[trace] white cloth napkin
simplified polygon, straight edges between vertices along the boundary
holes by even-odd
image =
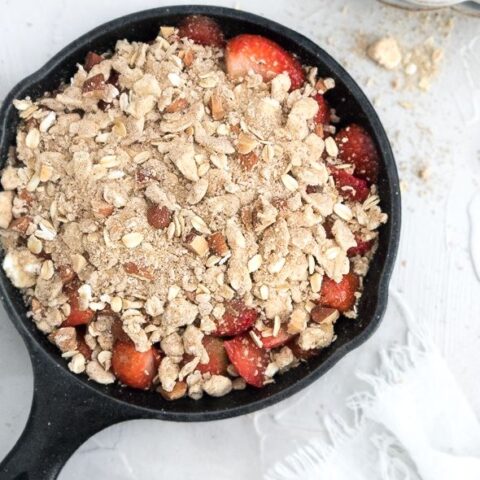
[[[352,415],[351,420],[334,415],[325,415],[323,419],[324,431],[313,431],[306,435],[310,439],[299,444],[296,450],[269,468],[264,478],[268,480],[428,480],[480,480],[480,424],[439,352],[415,322],[411,314],[406,314],[409,331],[407,342],[403,345],[395,345],[380,351],[380,365],[374,373],[357,373],[358,378],[362,380],[364,389],[348,398],[347,405]]]

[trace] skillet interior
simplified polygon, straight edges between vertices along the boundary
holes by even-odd
[[[40,70],[17,85],[7,97],[0,113],[0,162],[4,164],[8,147],[14,143],[18,116],[11,104],[12,99],[28,96],[35,98],[58,87],[60,83],[68,80],[74,72],[76,63],[82,63],[88,51],[104,52],[112,49],[118,39],[149,41],[155,37],[161,24],[176,24],[185,14],[202,13],[216,18],[228,38],[240,33],[257,33],[271,38],[296,55],[306,64],[318,66],[320,76],[332,76],[338,86],[326,96],[337,111],[343,124],[355,121],[363,125],[372,135],[381,154],[379,190],[383,209],[390,217],[389,223],[381,228],[378,248],[365,281],[365,291],[359,306],[359,319],[354,322],[342,318],[336,325],[337,340],[308,363],[277,377],[276,382],[262,389],[249,388],[221,398],[211,398],[207,396],[196,402],[187,398],[174,402],[166,402],[158,394],[131,390],[114,385],[105,387],[88,381],[86,377],[72,375],[56,349],[26,316],[26,310],[21,295],[12,285],[0,268],[0,287],[2,299],[13,322],[27,342],[30,350],[58,365],[57,375],[70,377],[69,383],[86,386],[93,396],[95,392],[121,406],[127,404],[140,414],[160,418],[184,421],[208,420],[234,416],[252,411],[279,401],[309,384],[330,368],[347,353],[365,341],[378,326],[386,306],[388,283],[397,250],[400,225],[400,199],[398,178],[393,156],[386,135],[372,106],[350,76],[322,49],[304,37],[276,23],[244,12],[216,7],[200,6],[184,6],[149,10],[118,19],[96,28],[65,48]]]

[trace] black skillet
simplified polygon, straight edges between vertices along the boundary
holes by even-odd
[[[354,322],[341,318],[336,326],[338,339],[317,357],[279,377],[276,382],[261,389],[248,388],[220,398],[205,397],[197,402],[187,398],[169,403],[156,393],[137,391],[115,385],[103,386],[71,373],[56,349],[26,316],[27,310],[20,295],[0,268],[0,293],[7,312],[26,344],[33,364],[34,380],[33,402],[27,425],[19,440],[0,466],[0,479],[45,480],[54,479],[73,452],[92,435],[109,426],[125,420],[142,418],[193,422],[228,418],[258,410],[286,398],[315,381],[345,355],[365,341],[379,325],[387,303],[388,285],[398,246],[400,227],[400,195],[398,175],[388,139],[373,107],[348,73],[322,49],[302,35],[267,19],[241,11],[226,8],[203,6],[179,6],[147,10],[114,20],[94,29],[66,47],[37,72],[23,80],[7,95],[0,112],[0,161],[4,164],[9,146],[15,144],[15,130],[19,119],[11,100],[28,96],[35,98],[56,88],[71,77],[77,63],[82,63],[88,51],[104,52],[112,49],[119,38],[147,42],[155,38],[161,25],[174,25],[186,15],[194,13],[208,15],[218,20],[228,38],[241,33],[261,34],[276,41],[299,57],[304,64],[318,66],[320,76],[334,77],[337,87],[326,95],[345,125],[353,120],[363,125],[371,134],[381,154],[379,189],[383,210],[389,215],[389,223],[381,228],[378,248],[365,281],[365,290],[359,306],[359,320]]]

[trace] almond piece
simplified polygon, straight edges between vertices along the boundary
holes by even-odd
[[[186,67],[187,65],[187,67],[191,66],[194,60],[194,54],[192,50],[186,50],[183,57],[183,61]]]
[[[210,104],[211,112],[213,119],[218,121],[223,119],[225,115],[221,98],[218,94],[214,93],[213,93],[211,97]]]
[[[326,323],[328,322],[333,323],[339,318],[340,314],[338,310],[332,308],[324,307],[317,305],[312,310],[310,313],[311,317],[311,320],[317,323]]]
[[[190,233],[186,239],[187,248],[201,257],[205,256],[209,252],[209,248],[207,240],[202,236],[194,233]]]
[[[167,207],[158,205],[151,205],[147,210],[147,221],[153,228],[158,229],[164,229],[168,227],[171,221],[172,215],[170,211]]]
[[[100,73],[98,74],[86,79],[82,87],[82,93],[87,94],[91,92],[99,91],[103,91],[106,86],[105,79],[103,74]]]
[[[255,152],[251,152],[247,154],[242,154],[238,155],[238,161],[242,168],[247,171],[251,171],[255,166],[258,162],[258,156]]]
[[[158,387],[158,391],[162,397],[166,400],[170,401],[177,400],[185,396],[187,389],[187,384],[182,381],[178,381],[173,388],[173,390],[169,392],[165,390],[161,387]]]
[[[142,280],[147,280],[151,281],[155,278],[152,272],[148,268],[140,266],[133,262],[127,262],[123,264],[124,271],[129,275],[138,278]]]
[[[94,216],[97,218],[106,218],[110,216],[113,212],[114,210],[114,206],[104,201],[98,200],[92,200],[91,203],[92,208]]]
[[[23,216],[12,220],[8,228],[19,233],[24,236],[28,228],[32,221],[32,218],[27,216]]]
[[[210,249],[213,253],[222,257],[226,255],[229,251],[225,236],[220,232],[216,232],[208,237],[208,244]]]
[[[88,72],[96,65],[105,59],[102,56],[94,52],[91,51],[87,53],[84,64],[84,69]]]
[[[188,108],[189,104],[187,100],[183,98],[179,98],[175,100],[174,100],[170,105],[165,108],[165,112],[168,113],[173,113],[181,111],[187,108]]]

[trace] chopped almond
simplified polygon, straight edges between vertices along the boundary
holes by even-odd
[[[321,323],[334,322],[339,318],[339,311],[333,308],[323,307],[317,304],[310,313],[311,317],[311,320],[317,323]]]
[[[179,98],[175,100],[169,105],[169,106],[165,108],[165,112],[168,113],[173,113],[181,111],[185,109],[189,106],[189,104],[187,100],[183,98]]]
[[[211,113],[214,120],[221,120],[224,118],[225,114],[221,98],[218,94],[214,93],[213,92],[210,102]]]
[[[9,226],[9,229],[16,231],[23,235],[25,234],[28,228],[32,221],[32,218],[27,216],[23,216],[12,220]]]
[[[216,232],[208,237],[208,244],[212,253],[213,253],[222,257],[226,255],[229,251],[225,236],[220,232]]]
[[[183,382],[178,381],[180,382],[176,382],[175,386],[174,386],[172,391],[169,392],[165,390],[161,387],[158,387],[158,391],[165,400],[173,401],[181,398],[184,397],[187,391],[187,385],[186,383],[182,381]]]
[[[192,233],[187,236],[186,241],[187,247],[194,253],[201,257],[205,256],[209,250],[209,246],[207,241],[204,236],[195,234],[196,233]]]
[[[86,80],[85,81],[82,88],[82,93],[85,93],[84,94],[96,91],[102,91],[105,89],[106,85],[104,76],[100,73],[91,77]]]

